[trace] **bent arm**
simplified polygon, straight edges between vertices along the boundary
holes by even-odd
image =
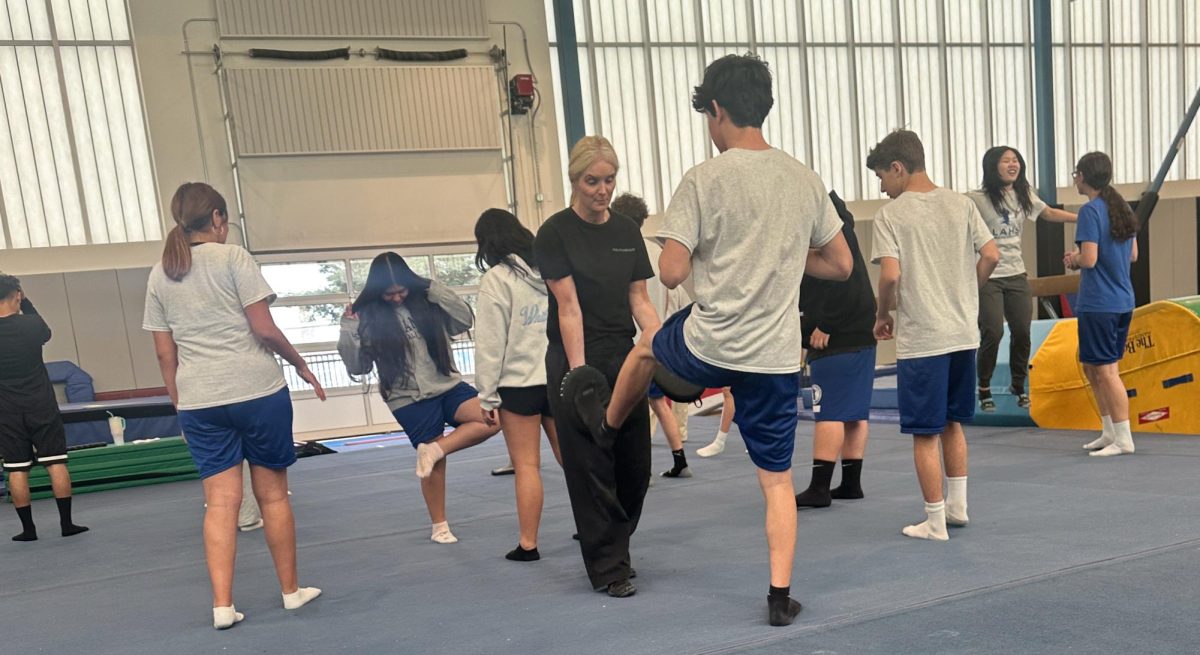
[[[839,231],[836,236],[822,247],[808,250],[805,273],[819,279],[835,281],[846,281],[850,276],[853,269],[853,257],[844,235]]]
[[[660,280],[665,287],[674,290],[690,276],[692,268],[691,259],[691,252],[681,243],[672,239],[667,239],[659,259],[659,274]]]

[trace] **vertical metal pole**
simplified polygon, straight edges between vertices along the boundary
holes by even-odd
[[[1034,0],[1033,26],[1034,36],[1034,83],[1038,190],[1041,197],[1047,204],[1057,205],[1056,181],[1056,160],[1054,134],[1054,93],[1052,39],[1052,13],[1051,0]],[[1037,275],[1044,276],[1065,273],[1062,260],[1065,244],[1063,225],[1040,220],[1036,224],[1037,248],[1036,257]]]
[[[1034,45],[1035,111],[1038,190],[1043,200],[1050,204],[1056,203],[1056,162],[1054,132],[1054,93],[1051,15],[1051,0],[1034,0]]]
[[[567,142],[566,147],[567,151],[585,135],[585,127],[577,41],[573,3],[572,0],[553,0],[553,7],[556,29],[556,37],[561,89],[558,90],[561,96],[564,126]]]

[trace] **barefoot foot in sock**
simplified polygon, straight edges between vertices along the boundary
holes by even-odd
[[[245,618],[244,614],[237,612],[234,605],[222,607],[213,607],[213,625],[215,629],[221,630],[228,629]]]
[[[445,457],[444,453],[440,445],[434,442],[419,444],[417,448],[417,455],[416,474],[418,478],[425,479],[430,476],[436,463]]]
[[[283,604],[285,609],[291,610],[300,608],[321,595],[321,589],[312,587],[299,587],[295,592],[282,594]]]

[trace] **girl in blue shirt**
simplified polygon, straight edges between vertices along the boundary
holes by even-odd
[[[1090,200],[1079,211],[1076,233],[1077,248],[1064,256],[1064,263],[1068,269],[1081,271],[1081,280],[1075,310],[1078,317],[1079,358],[1096,400],[1104,428],[1100,437],[1084,446],[1095,450],[1089,454],[1100,457],[1133,453],[1127,391],[1119,375],[1118,364],[1125,351],[1125,344],[1135,303],[1130,274],[1130,264],[1137,260],[1137,219],[1129,204],[1112,186],[1112,162],[1105,153],[1094,152],[1084,155],[1078,162],[1072,176],[1077,190]]]

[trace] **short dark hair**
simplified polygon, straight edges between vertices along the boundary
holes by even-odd
[[[649,211],[646,202],[640,197],[631,193],[623,193],[610,203],[610,209],[633,220],[638,224],[639,228],[643,226],[646,219],[649,215]]]
[[[692,99],[693,108],[698,112],[713,114],[712,101],[726,111],[735,126],[761,128],[773,105],[772,88],[772,77],[767,64],[754,54],[736,55],[731,54],[714,61],[706,68],[701,85],[694,88]]]
[[[0,274],[0,299],[7,299],[17,292],[21,290],[20,280],[15,276],[4,274]]]
[[[925,170],[925,157],[923,145],[918,135],[910,130],[898,129],[889,134],[869,151],[865,166],[872,171],[887,170],[893,162],[898,162],[905,166],[909,173],[921,172]]]

